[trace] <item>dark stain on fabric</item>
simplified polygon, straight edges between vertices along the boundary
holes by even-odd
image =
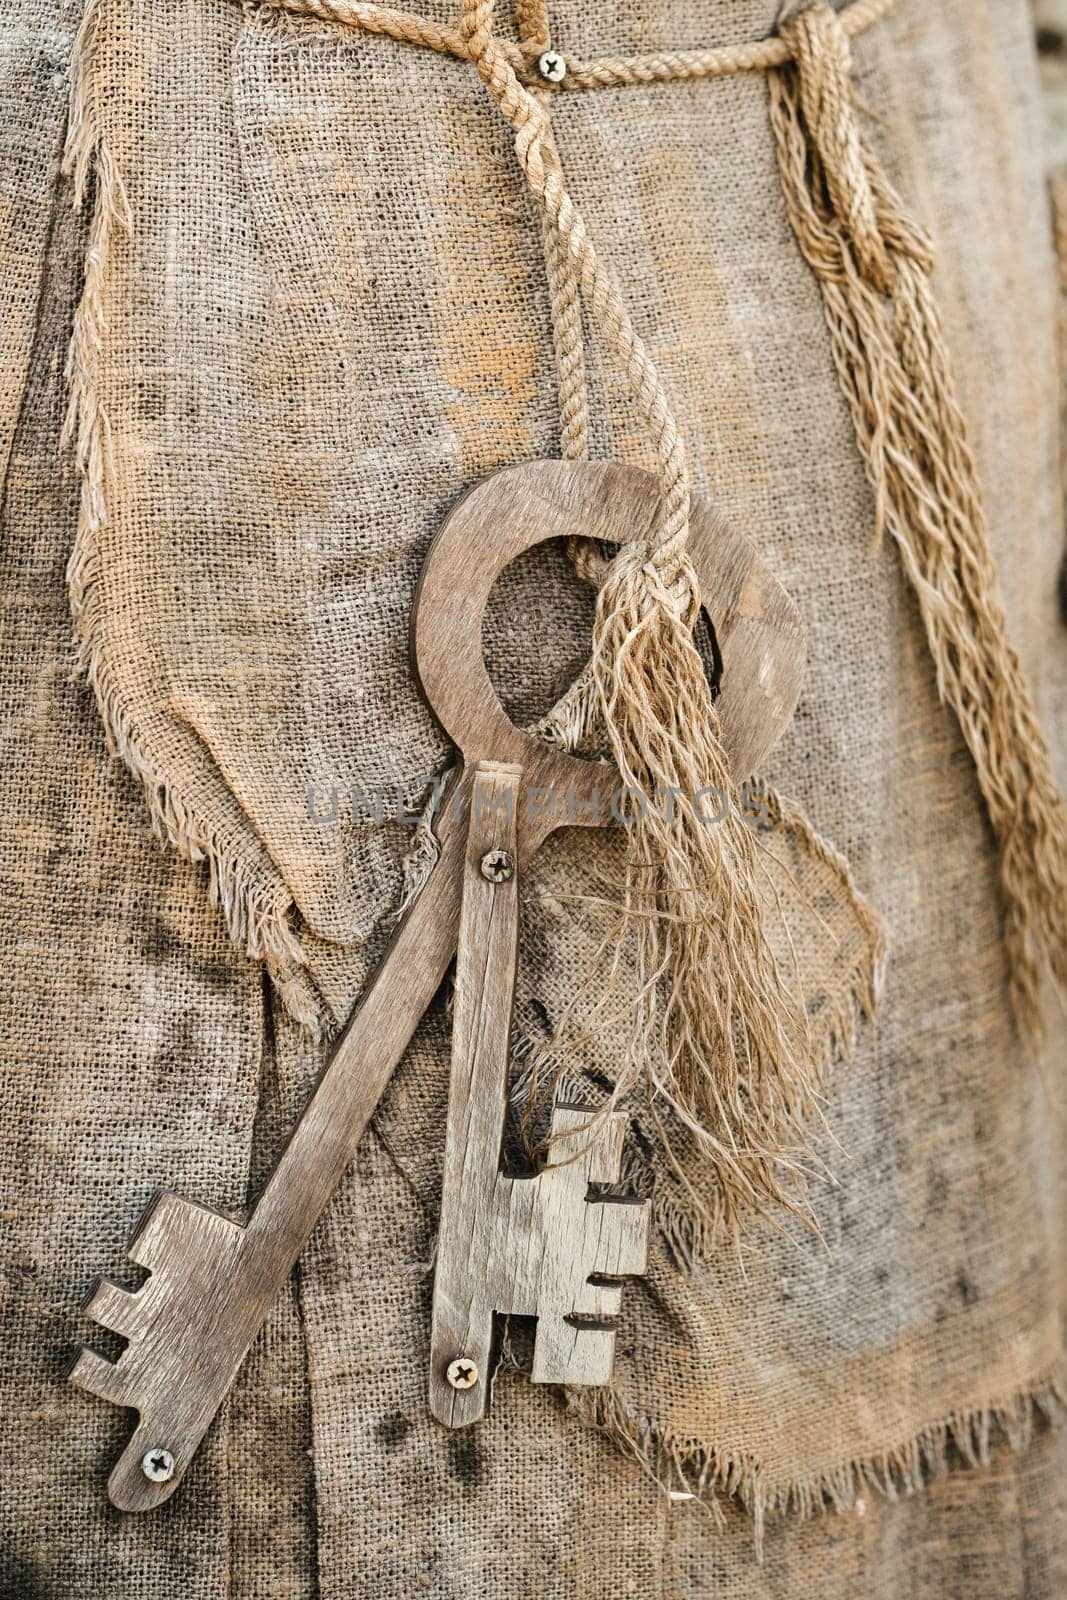
[[[231,987],[233,979],[233,971],[225,962],[204,962],[200,968],[201,974],[209,986],[217,992],[227,990]]]
[[[1044,24],[1037,27],[1035,36],[1037,52],[1041,57],[1062,57],[1067,51],[1067,39],[1062,31],[1056,27]]]
[[[931,1212],[941,1212],[950,1198],[950,1185],[947,1177],[941,1170],[934,1168],[930,1173],[928,1180],[928,1192],[927,1209]]]
[[[388,1449],[394,1451],[401,1447],[413,1429],[413,1423],[400,1412],[395,1412],[381,1419],[375,1426],[375,1437]]]
[[[979,1291],[964,1269],[960,1269],[956,1281],[956,1286],[961,1299],[968,1306],[976,1304],[980,1298]]]
[[[57,93],[68,89],[66,64],[48,55],[39,56],[34,65],[36,95],[44,101],[55,97]]]
[[[17,1557],[0,1552],[0,1600],[52,1600],[55,1591],[42,1580],[31,1565]]]
[[[148,930],[148,949],[151,956],[158,960],[163,960],[180,948],[180,942],[173,932],[161,918],[155,916]]]
[[[135,387],[135,396],[138,413],[141,419],[149,422],[157,421],[166,415],[166,397],[164,385],[160,382],[143,378]]]
[[[186,1007],[167,1029],[162,1046],[153,1055],[152,1070],[166,1079],[179,1063],[198,1060],[200,1054],[203,1024],[200,1015],[193,1009]]]
[[[1061,559],[1058,577],[1058,595],[1061,620],[1067,625],[1067,551],[1065,551]]]
[[[161,963],[189,949],[182,937],[161,917],[155,916],[147,929],[146,950],[150,959]],[[196,956],[195,960],[197,972],[211,988],[217,991],[225,991],[231,986],[234,970],[224,961],[209,961]]]
[[[3,1275],[13,1287],[17,1290],[33,1283],[39,1270],[37,1263],[28,1257],[23,1260],[14,1260],[4,1266]]]
[[[191,953],[185,940],[162,917],[154,916],[146,931],[146,952],[149,958],[158,963],[164,963],[172,957]],[[198,955],[194,955],[196,970],[212,988],[223,988],[229,985],[232,975],[231,969],[225,962],[207,960]]]
[[[614,1085],[609,1077],[598,1069],[590,1068],[586,1070],[585,1075],[589,1082],[607,1096],[611,1095],[614,1089]]]
[[[49,847],[45,857],[45,870],[47,875],[52,876],[64,870],[70,855],[70,846],[66,844]]]
[[[484,1476],[484,1462],[474,1429],[467,1429],[449,1434],[446,1443],[450,1467],[457,1480],[469,1490],[476,1490],[481,1486]]]
[[[530,1007],[547,1035],[551,1033],[551,1020],[548,1010],[542,1001],[534,996],[529,1001]]]
[[[634,1142],[645,1158],[651,1160],[654,1154],[654,1147],[636,1118],[632,1117],[630,1121],[630,1132]]]

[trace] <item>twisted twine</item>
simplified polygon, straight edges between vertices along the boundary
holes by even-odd
[[[542,212],[542,228],[560,416],[560,455],[565,461],[589,458],[589,400],[581,306],[581,288],[575,267],[555,223]],[[606,564],[594,542],[574,535],[567,542],[568,556],[580,580],[599,590],[606,574]],[[520,5],[518,16],[521,42],[548,43],[547,6],[534,0],[525,0],[525,9]],[[551,119],[551,91],[543,85],[533,89],[545,115],[544,149],[548,160],[560,165]],[[579,694],[587,704],[583,722],[588,723],[591,704],[591,671],[585,671],[566,697],[569,702]]]
[[[1062,989],[1067,983],[1067,813],[1053,777],[1049,753],[1015,649],[1010,642],[975,469],[929,280],[935,262],[928,234],[911,219],[858,127],[850,78],[849,39],[841,17],[818,0],[782,24],[792,64],[769,77],[771,117],[786,205],[802,252],[820,282],[836,365],[875,496],[877,531],[890,530],[919,603],[942,697],[955,713],[971,753],[998,846],[1014,1007],[1024,1029],[1039,1032],[1041,974],[1046,968]]]
[[[715,1173],[720,1213],[735,1225],[744,1205],[790,1204],[803,1118],[813,1105],[815,1075],[807,1016],[792,979],[780,973],[764,930],[755,842],[736,805],[713,827],[684,799],[679,805],[644,804],[630,821],[619,923],[603,951],[607,994],[623,947],[634,953],[637,992],[622,1027],[627,1049],[614,1100],[643,1078],[669,1104]],[[527,88],[493,30],[494,0],[465,0],[459,29],[468,57],[513,130],[516,156],[544,218],[567,449],[582,453],[589,447],[579,297],[598,333],[618,361],[657,458],[662,486],[657,520],[647,534],[622,547],[602,571],[593,634],[590,701],[600,717],[622,784],[635,794],[694,796],[712,787],[729,796],[734,790],[704,667],[693,637],[701,600],[688,552],[690,489],[684,445],[659,376],[626,308],[614,274],[600,256],[567,190],[543,91]]]
[[[553,92],[633,87],[661,83],[712,79],[742,72],[767,72],[788,62],[792,49],[784,37],[778,35],[730,46],[656,52],[632,56],[605,56],[586,63],[564,51],[557,51],[566,64],[566,76]],[[468,44],[460,32],[409,12],[363,0],[261,0],[262,4],[300,16],[308,16],[371,35],[384,36],[466,60],[471,59]],[[537,0],[518,0],[517,10],[523,38],[520,44],[498,39],[499,48],[518,75],[532,76],[532,63],[548,42],[546,8]],[[891,11],[900,0],[851,0],[840,16],[847,36],[856,37]],[[530,17],[536,18],[538,26],[530,28]]]

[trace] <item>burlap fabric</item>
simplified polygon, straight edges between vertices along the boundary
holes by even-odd
[[[826,1243],[754,1224],[740,1261],[723,1249],[682,1273],[663,1240],[648,1284],[628,1289],[617,1395],[597,1408],[615,1442],[516,1376],[501,1377],[486,1427],[450,1438],[426,1420],[423,1370],[448,1040],[443,1007],[428,1018],[301,1270],[179,1498],[143,1523],[108,1512],[101,1487],[124,1422],[58,1380],[77,1294],[95,1271],[120,1276],[128,1227],[157,1182],[220,1206],[240,1206],[305,1095],[325,1051],[275,1004],[204,895],[208,875],[152,845],[135,783],[106,753],[89,691],[73,686],[62,568],[75,540],[78,483],[56,467],[67,343],[88,251],[56,173],[73,17],[30,0],[12,15],[3,129],[15,189],[3,262],[15,312],[4,332],[4,676],[11,707],[5,793],[4,1226],[10,1225],[3,1538],[12,1594],[507,1594],[518,1585],[543,1595],[1057,1595],[1064,1585],[1058,1436],[1041,1420],[1060,1366],[1063,1259],[1055,1111],[1063,1043],[1049,1045],[1042,1084],[1009,1022],[993,857],[968,758],[936,695],[918,622],[892,552],[870,550],[871,502],[828,354],[818,293],[796,253],[780,200],[759,77],[564,98],[554,118],[570,181],[676,396],[701,487],[750,533],[804,609],[812,659],[800,711],[768,774],[842,850],[890,930],[888,981],[877,1029],[861,1028],[855,1061],[831,1073],[814,1206]],[[411,829],[363,820],[311,821],[305,802],[397,780],[411,802],[446,756],[406,664],[406,617],[419,560],[444,507],[491,466],[555,451],[556,423],[540,237],[497,118],[463,63],[207,0],[152,6],[105,0],[93,24],[91,116],[124,182],[133,227],[112,229],[93,378],[109,424],[108,521],[93,528],[87,636],[109,722],[180,842],[214,854],[231,930],[292,961],[271,938],[291,905],[311,976],[285,985],[295,1008],[344,1014],[381,950]],[[1041,196],[1025,7],[903,4],[857,46],[859,88],[892,176],[937,236],[937,284],[980,461],[1011,619],[1053,735],[1063,733],[1065,651],[1056,609],[1054,286]],[[517,719],[543,709],[583,661],[590,605],[559,555],[527,561],[505,584],[486,639],[493,673]],[[589,862],[563,838],[529,886],[522,980],[527,1031],[548,1024],[579,967],[580,941],[564,897],[587,882]],[[772,7],[707,3],[636,17],[605,7],[558,8],[554,28],[578,54],[758,37]],[[593,367],[596,451],[641,461],[642,445],[616,380]],[[770,1517],[759,1567],[751,1511],[826,1499],[852,1509],[822,1518]],[[723,1521],[663,1495],[647,1472],[719,1492]],[[864,961],[841,962],[827,1004],[847,1017]],[[883,1498],[943,1467],[958,1468],[915,1497]]]

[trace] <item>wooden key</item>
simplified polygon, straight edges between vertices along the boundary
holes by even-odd
[[[451,511],[427,553],[412,615],[416,664],[427,699],[462,756],[461,769],[441,807],[437,827],[440,857],[333,1050],[331,1058],[255,1208],[241,1221],[165,1192],[155,1200],[137,1228],[128,1254],[151,1274],[136,1293],[102,1281],[86,1301],[91,1316],[129,1340],[114,1363],[87,1349],[79,1353],[69,1375],[81,1388],[139,1412],[138,1423],[109,1480],[109,1496],[119,1509],[145,1510],[164,1502],[178,1485],[267,1313],[356,1149],[371,1114],[456,952],[467,842],[465,829],[481,761],[518,767],[528,787],[569,799],[559,806],[519,807],[513,849],[518,870],[554,828],[600,821],[598,801],[618,782],[611,766],[564,755],[513,726],[488,681],[481,646],[482,617],[494,579],[520,553],[546,539],[581,534],[615,544],[641,537],[658,511],[658,481],[650,474],[613,464],[542,461],[508,469],[472,488]],[[803,675],[803,634],[796,609],[748,544],[704,505],[693,504],[691,551],[721,660],[720,721],[737,782],[752,771],[788,724]]]
[[[617,1182],[625,1115],[598,1117],[590,1109],[556,1103],[551,1122],[551,1164],[532,1177],[506,1177],[499,1171],[507,1103],[509,1044],[518,942],[517,813],[523,801],[523,770],[519,766],[480,761],[469,825],[455,982],[451,1074],[431,1335],[430,1404],[433,1414],[449,1426],[466,1425],[484,1416],[488,1398],[494,1313],[514,1313],[537,1317],[531,1376],[533,1381],[575,1385],[607,1383],[613,1368],[614,1332],[608,1320],[620,1310],[619,1277],[645,1271],[649,1206],[629,1200],[589,1198],[590,1185]]]

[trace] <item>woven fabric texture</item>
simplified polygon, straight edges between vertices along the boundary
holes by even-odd
[[[294,1016],[343,1018],[385,947],[413,827],[352,813],[351,796],[394,787],[412,811],[451,754],[422,702],[407,659],[407,619],[421,555],[454,497],[492,468],[559,450],[551,326],[540,230],[500,118],[463,61],[221,0],[98,0],[81,68],[98,185],[79,221],[58,170],[76,16],[47,0],[16,0],[0,65],[5,320],[0,357],[2,672],[5,720],[0,1131],[7,1277],[0,1572],[12,1595],[503,1597],[518,1589],[559,1599],[932,1595],[1050,1600],[1064,1591],[1063,1437],[1052,1425],[1063,1368],[1062,1028],[1035,1064],[1011,1023],[994,850],[963,738],[938,698],[920,620],[893,549],[872,547],[873,502],[834,371],[818,288],[796,249],[776,171],[762,75],[560,95],[552,115],[569,183],[670,389],[700,491],[747,533],[803,610],[810,660],[799,711],[764,774],[840,852],[889,933],[885,988],[875,1026],[859,1017],[877,951],[805,822],[760,835],[796,928],[810,1005],[826,1017],[825,1117],[809,1196],[822,1237],[753,1220],[740,1253],[690,1234],[658,1165],[658,1231],[650,1278],[625,1290],[617,1389],[582,1404],[502,1374],[484,1427],[448,1436],[426,1416],[424,1368],[448,1058],[447,995],[429,1013],[300,1268],[177,1498],[141,1522],[109,1511],[102,1487],[126,1420],[62,1385],[62,1353],[79,1327],[76,1297],[98,1271],[129,1282],[123,1245],[158,1184],[226,1209],[252,1195],[328,1052]],[[1055,598],[1063,525],[1057,473],[1056,287],[1041,186],[1028,9],[1021,3],[904,0],[854,45],[856,84],[880,158],[937,246],[935,285],[979,464],[1010,620],[1061,768],[1067,732],[1067,645]],[[527,723],[568,686],[587,654],[592,600],[556,549],[524,557],[502,580],[486,626],[486,658],[511,715]],[[563,834],[541,856],[526,885],[519,1024],[536,1047],[579,984],[589,931],[567,900],[599,881],[605,851]],[[727,43],[770,30],[771,0],[628,6],[555,6],[552,36],[577,56]],[[86,378],[106,418],[105,516],[92,511],[70,450],[61,458],[66,352],[88,280],[103,311]],[[647,465],[643,438],[619,379],[589,350],[593,453]],[[82,654],[121,761],[111,761],[92,689],[77,682],[63,567],[74,549]],[[162,830],[200,865],[154,843],[145,823],[146,783]],[[103,256],[93,250],[101,189],[115,202]],[[274,991],[246,949],[269,956]]]

